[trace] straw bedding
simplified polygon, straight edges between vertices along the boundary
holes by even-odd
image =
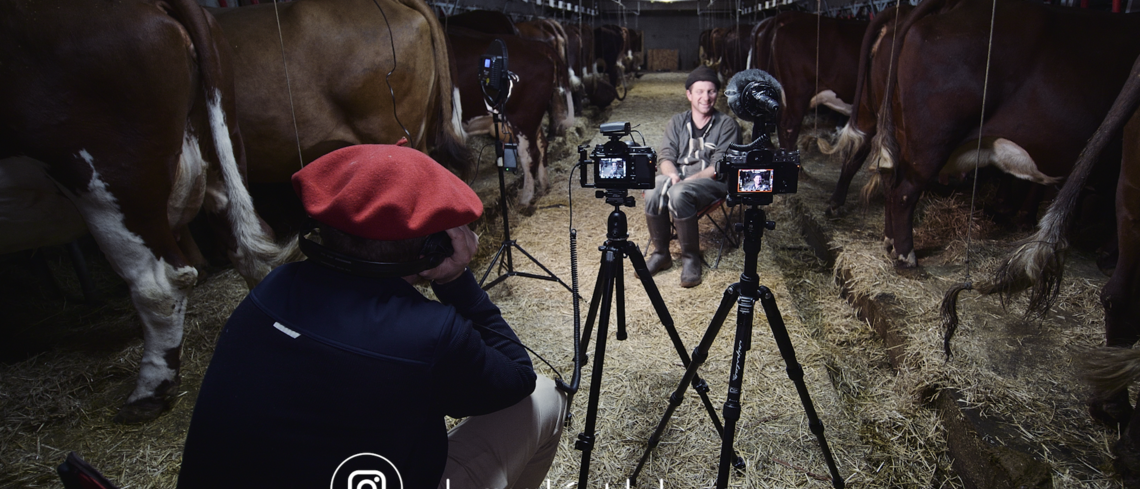
[[[1070,356],[1101,341],[1102,316],[1095,296],[1105,281],[1082,260],[1068,278],[1061,306],[1040,324],[1023,322],[1016,302],[1005,312],[994,299],[963,295],[964,316],[951,363],[943,361],[937,310],[942,291],[961,278],[968,210],[961,196],[926,199],[916,229],[922,269],[898,272],[881,251],[882,203],[852,204],[843,218],[827,218],[821,212],[838,170],[816,151],[807,150],[799,195],[781,197],[765,210],[777,229],[765,232],[758,267],[760,282],[773,290],[826,436],[848,487],[963,487],[953,471],[938,413],[926,404],[938,389],[953,388],[984,415],[1014,426],[1016,435],[998,442],[1021,445],[1053,466],[1056,487],[1113,487],[1107,448],[1117,435],[1091,423],[1082,409],[1083,394],[1070,363]],[[3,305],[19,321],[4,328],[4,360],[0,372],[0,487],[60,487],[53,468],[73,449],[123,487],[174,487],[192,403],[223,322],[247,291],[233,270],[216,271],[194,290],[187,315],[182,394],[171,413],[143,426],[117,426],[109,421],[133,385],[141,348],[139,325],[119,280],[100,269],[102,306],[75,305],[76,285],[64,283],[70,302],[48,297],[43,287],[29,287],[20,265],[5,263],[0,276],[9,283],[24,277],[5,297]],[[587,111],[565,137],[551,141],[550,190],[528,209],[509,209],[512,239],[567,284],[572,284],[569,229],[576,229],[582,324],[597,276],[610,207],[570,177],[579,144],[599,144],[598,123],[629,120],[652,147],[658,145],[669,115],[687,109],[682,87],[685,73],[648,74],[631,87],[628,99],[603,112]],[[590,487],[624,487],[683,372],[681,361],[631,264],[624,260],[625,310],[629,339],[616,342],[611,324],[605,353]],[[757,309],[747,361],[735,448],[749,466],[730,480],[731,487],[828,487],[828,470],[763,314]],[[570,292],[557,282],[512,276],[489,291],[523,341],[570,379],[574,315]],[[690,388],[640,477],[639,487],[707,488],[714,484],[721,444],[697,395]],[[743,250],[728,248],[717,270],[705,270],[703,284],[690,290],[679,287],[680,264],[653,277],[687,352],[697,345],[729,285],[737,281],[744,265]],[[480,251],[471,268],[480,278],[502,243],[497,180],[489,148],[482,153],[481,176],[474,185],[489,211],[478,224]],[[572,447],[584,426],[592,370],[588,364],[572,408],[573,418],[549,475],[550,487],[571,487],[577,480],[581,453]],[[726,391],[737,314],[731,312],[699,373],[711,384],[711,400],[719,415]],[[885,343],[843,296],[868,296],[900,314],[891,321],[906,340],[892,369]],[[983,220],[975,230],[971,250],[976,275],[992,269],[1013,238]],[[647,239],[640,192],[632,191],[638,205],[626,209],[630,238],[644,250]],[[720,234],[706,221],[701,223],[703,251],[710,264],[715,258]],[[821,228],[827,250],[808,246],[800,230],[806,226]],[[49,252],[49,261],[57,277],[67,282],[67,260]],[[515,270],[542,273],[524,254],[513,252]],[[508,175],[508,194],[513,196],[519,177]],[[592,360],[597,354],[594,340],[584,347]],[[544,374],[557,375],[536,360]]]

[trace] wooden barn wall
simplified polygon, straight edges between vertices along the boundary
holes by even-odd
[[[647,12],[643,11],[637,20],[638,28],[644,32],[644,47],[647,51],[651,49],[669,49],[678,51],[680,70],[689,71],[696,67],[699,61],[699,53],[698,44],[701,31],[714,27],[727,27],[733,25],[733,19],[726,16],[698,16],[695,11],[691,12]],[[632,23],[628,23],[629,27],[633,27]]]

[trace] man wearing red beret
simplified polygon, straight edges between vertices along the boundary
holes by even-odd
[[[293,184],[307,212],[319,223],[321,244],[302,242],[311,259],[278,267],[238,306],[221,333],[197,401],[187,437],[178,486],[182,488],[262,487],[274,488],[363,487],[381,488],[534,488],[542,485],[557,449],[566,408],[565,397],[548,377],[536,376],[526,350],[467,268],[478,241],[467,225],[482,214],[482,203],[469,187],[422,153],[393,145],[362,145],[341,149],[313,162],[293,176]],[[439,303],[423,297],[410,283],[428,279]],[[443,416],[467,417],[448,433]],[[453,253],[437,252],[449,242]]]

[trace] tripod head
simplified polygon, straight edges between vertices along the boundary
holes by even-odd
[[[754,204],[745,209],[744,222],[736,224],[736,231],[744,233],[744,242],[743,247],[745,255],[745,266],[741,276],[742,285],[746,287],[756,287],[758,283],[757,266],[758,256],[761,246],[762,235],[765,229],[774,230],[776,225],[775,221],[768,221],[764,211],[759,204]]]
[[[603,190],[597,190],[594,197],[605,199],[606,203],[615,206],[615,208],[620,208],[621,206],[634,207],[635,203],[634,198],[628,195],[628,189],[616,188],[611,188]]]
[[[627,219],[625,213],[621,210],[621,206],[632,207],[635,205],[634,197],[628,195],[628,189],[618,188],[609,188],[604,190],[597,190],[595,194],[596,198],[601,198],[605,199],[606,203],[614,206],[614,210],[610,213],[607,224],[607,239],[613,241],[625,241],[628,237]]]

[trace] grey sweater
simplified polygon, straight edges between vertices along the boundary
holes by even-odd
[[[710,123],[705,129],[703,137],[694,137],[695,130],[692,126],[691,109],[673,116],[666,128],[661,145],[658,149],[658,157],[660,161],[672,161],[683,178],[699,172],[708,166],[716,163],[726,152],[730,143],[739,143],[740,139],[739,127],[734,119],[714,109]]]

